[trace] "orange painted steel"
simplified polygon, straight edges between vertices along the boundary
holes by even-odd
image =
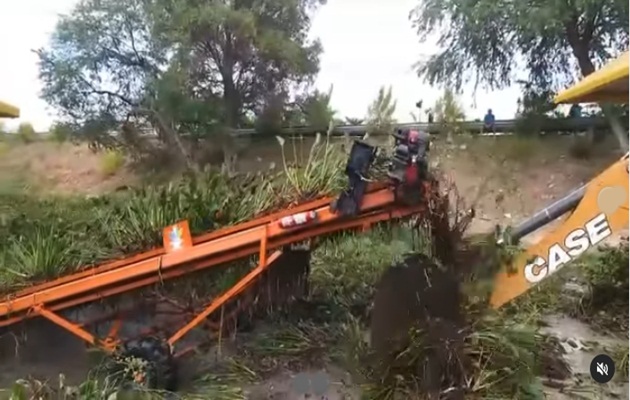
[[[156,248],[151,250],[87,269],[76,273],[38,284],[28,288],[23,289],[11,295],[13,297],[19,297],[38,292],[51,287],[57,286],[80,279],[91,276],[97,275],[104,272],[165,254],[165,248]],[[248,229],[268,223],[294,213],[305,211],[324,206],[334,200],[328,197],[318,199],[298,205],[296,207],[287,209],[232,226],[227,227],[203,234],[193,238],[193,244],[196,245],[202,243],[243,230]],[[370,188],[373,190],[383,189],[385,185],[381,183],[376,183]]]
[[[88,343],[93,345],[98,344],[98,339],[78,324],[76,324],[64,318],[49,310],[42,306],[37,306],[33,308],[35,312],[45,318],[63,328],[71,332]]]
[[[77,306],[141,288],[161,281],[176,278],[197,271],[255,254],[258,249],[258,245],[254,244],[242,248],[230,254],[224,254],[187,264],[179,268],[163,272],[159,275],[152,275],[144,278],[108,288],[103,288],[80,297],[74,298],[48,306],[48,310],[57,311]],[[362,215],[360,219],[341,220],[329,226],[319,227],[299,232],[291,236],[270,241],[268,247],[276,248],[338,231],[360,228],[365,224],[373,224],[393,219],[403,218],[424,211],[422,206],[396,208],[392,207],[378,212]],[[0,327],[14,324],[26,318],[37,316],[29,312],[28,314],[11,317],[0,321]]]
[[[180,339],[228,301],[239,294],[244,290],[274,261],[279,258],[281,252],[277,251],[268,258],[266,256],[262,258],[258,266],[247,274],[238,282],[215,300],[210,303],[210,305],[168,339],[168,343],[172,346]]]
[[[0,326],[7,326],[37,315],[44,317],[61,326],[87,342],[101,345],[107,350],[113,350],[118,341],[112,337],[120,327],[115,323],[106,340],[98,340],[81,326],[58,316],[55,312],[133,290],[165,280],[183,276],[190,273],[258,254],[260,264],[233,287],[214,301],[201,313],[169,339],[169,343],[173,344],[227,301],[243,291],[278,255],[267,256],[268,251],[290,244],[343,230],[366,227],[374,223],[403,217],[422,212],[425,206],[397,207],[393,190],[381,184],[372,186],[363,199],[359,216],[343,217],[335,213],[328,207],[333,198],[323,198],[277,213],[194,238],[191,246],[169,253],[159,249],[100,266],[49,282],[11,295],[0,306]],[[281,217],[304,211],[314,211],[317,215],[316,221],[291,229],[284,229],[278,224]]]

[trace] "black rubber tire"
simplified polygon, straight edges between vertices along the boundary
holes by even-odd
[[[146,337],[126,343],[116,356],[118,367],[120,370],[120,361],[129,358],[134,358],[146,361],[145,378],[141,385],[147,389],[160,390],[165,390],[173,392],[178,389],[178,370],[176,361],[172,354],[170,347],[166,342],[158,338],[152,337]],[[134,381],[133,376],[123,376],[125,383]]]

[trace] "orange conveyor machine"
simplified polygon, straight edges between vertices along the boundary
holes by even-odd
[[[0,327],[6,327],[32,317],[44,317],[92,345],[114,352],[122,341],[116,337],[119,326],[112,328],[105,338],[98,338],[81,324],[62,316],[61,311],[164,281],[222,264],[258,254],[258,266],[249,271],[239,282],[209,303],[204,309],[167,339],[169,346],[173,345],[228,301],[249,286],[279,255],[283,246],[302,242],[323,235],[350,229],[366,229],[373,223],[406,217],[422,212],[425,205],[400,205],[394,187],[383,184],[376,184],[369,186],[360,203],[360,211],[354,215],[344,216],[337,213],[331,207],[334,198],[323,198],[302,204],[296,207],[203,235],[191,239],[187,222],[183,221],[173,226],[165,228],[164,247],[115,262],[94,267],[5,296],[0,302]],[[291,228],[284,228],[280,221],[284,218],[306,212],[316,218],[307,223]],[[181,246],[174,248],[166,233],[174,228],[179,229],[182,234]]]

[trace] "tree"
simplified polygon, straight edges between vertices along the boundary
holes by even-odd
[[[391,86],[386,89],[383,85],[379,90],[377,97],[369,106],[365,124],[368,126],[368,134],[387,134],[391,133],[395,120],[393,116],[395,112],[397,104],[393,98]]]
[[[465,119],[465,114],[463,108],[458,99],[453,91],[449,89],[445,89],[442,95],[435,103],[432,109],[436,123],[440,126],[441,133],[446,133],[448,142],[452,142],[452,138],[453,134],[459,134],[462,130],[462,123]]]
[[[302,125],[311,126],[319,129],[326,130],[331,122],[331,121],[335,121],[335,117],[337,113],[330,105],[333,91],[333,86],[332,84],[327,92],[321,92],[317,90],[311,94],[302,99],[298,99],[296,103],[296,107],[299,111],[294,121],[294,125]]]
[[[199,3],[192,0],[81,0],[71,13],[61,19],[47,48],[38,50],[43,88],[42,97],[60,112],[66,121],[79,128],[81,134],[102,145],[115,145],[122,141],[128,144],[137,142],[139,134],[146,131],[154,132],[167,150],[175,149],[191,167],[195,140],[222,131],[222,126],[238,127],[265,108],[267,102],[286,99],[291,91],[305,90],[317,71],[321,48],[318,42],[307,43],[310,13],[317,3],[306,0],[257,0],[206,2]],[[194,143],[185,143],[181,138],[185,136]]]
[[[320,0],[225,0],[213,2],[199,2],[195,0],[154,0],[154,16],[159,31],[163,32],[168,41],[177,44],[178,52],[190,61],[190,79],[196,83],[197,90],[204,90],[222,98],[224,112],[224,124],[235,129],[249,111],[257,115],[262,113],[268,100],[282,98],[289,99],[291,93],[298,92],[311,84],[319,69],[319,57],[322,50],[319,41],[309,42],[307,38],[310,27],[312,12],[320,5]]]
[[[529,76],[529,81],[540,86],[548,86],[554,83],[565,85],[566,79],[572,77],[576,66],[584,77],[628,46],[628,2],[623,0],[527,0],[516,2],[505,0],[453,0],[446,2],[435,0],[425,0],[411,12],[411,17],[419,35],[423,38],[435,33],[439,35],[438,43],[444,50],[417,65],[419,73],[432,83],[442,83],[459,90],[465,81],[472,79],[493,89],[508,86],[514,81],[519,61],[523,60]]]
[[[62,17],[53,33],[49,48],[36,51],[39,57],[40,77],[43,83],[42,97],[60,113],[65,122],[73,126],[79,134],[100,145],[113,146],[127,137],[145,129],[153,130],[167,147],[176,149],[190,166],[190,155],[178,136],[177,119],[173,115],[173,110],[164,109],[164,101],[183,88],[170,86],[175,69],[169,69],[168,48],[153,38],[150,11],[143,0],[84,0],[67,16]],[[120,130],[124,135],[116,134]]]
[[[469,80],[491,89],[499,89],[510,85],[518,79],[526,78],[530,87],[542,91],[563,87],[573,80],[573,75],[577,71],[586,76],[627,47],[629,23],[628,16],[628,2],[624,0],[525,0],[521,1],[495,0],[424,0],[411,13],[411,19],[420,37],[424,39],[433,34],[438,34],[438,43],[442,50],[417,64],[417,73],[433,84],[443,84],[457,90]],[[518,77],[519,66],[525,66],[528,77]]]

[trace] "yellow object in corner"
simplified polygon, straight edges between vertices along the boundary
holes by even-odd
[[[19,108],[16,107],[7,103],[0,101],[0,118],[19,118],[20,116],[20,112]]]
[[[608,102],[613,103],[628,103],[629,91],[628,87],[629,83],[629,52],[625,52],[620,56],[586,77],[571,87],[559,93],[554,100],[555,104],[562,103]]]

